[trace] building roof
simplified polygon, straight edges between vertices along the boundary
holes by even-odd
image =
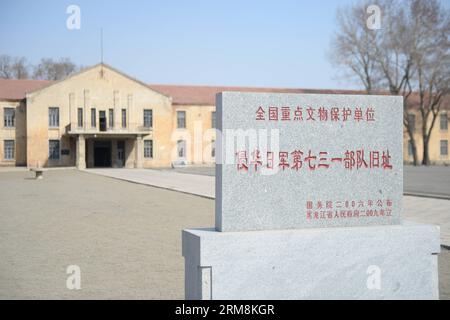
[[[310,89],[288,88],[275,88],[253,87],[242,87],[220,86],[204,86],[182,85],[149,85],[149,87],[156,91],[160,92],[171,97],[172,97],[173,104],[184,105],[215,105],[215,97],[216,93],[228,91],[262,92],[275,93],[307,93],[330,94],[364,94],[364,91],[350,90],[330,90]]]
[[[319,89],[283,88],[248,87],[226,86],[211,86],[189,85],[172,85],[150,84],[146,87],[172,98],[172,103],[176,105],[204,105],[211,106],[215,105],[215,97],[216,93],[227,91],[263,92],[274,93],[298,93],[321,94],[365,94],[365,92],[360,90],[341,90]],[[27,93],[42,89],[55,83],[55,81],[39,80],[24,80],[0,79],[0,100],[7,101],[19,101],[25,99]],[[446,98],[441,109],[450,109],[450,98]],[[417,102],[418,97],[415,96],[410,99],[412,108]],[[385,91],[376,94],[388,94]]]
[[[252,87],[222,86],[204,86],[182,85],[172,85],[148,84],[149,88],[172,98],[173,104],[190,105],[215,105],[215,95],[220,92],[227,91],[267,92],[278,93],[304,93],[357,94],[363,94],[363,91],[349,90],[327,90],[309,89],[287,88],[274,88]],[[26,94],[46,87],[55,83],[55,81],[37,80],[22,80],[0,79],[0,100],[20,100],[25,99]]]
[[[41,89],[51,84],[53,81],[39,80],[23,80],[1,79],[0,77],[0,100],[6,100],[10,101],[19,100],[25,99],[26,93]]]

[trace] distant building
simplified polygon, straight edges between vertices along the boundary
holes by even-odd
[[[224,91],[280,92],[295,93],[330,93],[363,94],[359,91],[348,91],[230,87],[162,85],[148,85],[130,77],[105,64],[99,64],[61,81],[56,82],[33,80],[12,80],[0,79],[0,116],[3,121],[0,127],[0,166],[55,167],[59,166],[96,167],[116,167],[139,168],[166,167],[179,163],[202,165],[213,165],[215,160],[215,94]],[[450,163],[448,142],[450,138],[448,127],[449,115],[445,109],[439,116],[430,141],[430,156],[433,163]],[[413,161],[406,132],[404,138],[404,162]],[[419,153],[421,157],[420,118],[413,108],[410,117],[416,116]]]

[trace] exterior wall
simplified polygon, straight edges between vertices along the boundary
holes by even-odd
[[[0,166],[73,166],[77,163],[76,152],[77,134],[84,134],[86,141],[86,165],[91,168],[94,164],[94,154],[93,141],[99,131],[99,111],[104,111],[109,118],[109,109],[114,109],[114,128],[109,136],[103,138],[112,140],[113,167],[117,156],[115,141],[120,140],[125,141],[125,168],[135,168],[140,162],[139,157],[144,155],[143,147],[146,140],[153,139],[153,158],[142,158],[143,168],[160,167],[168,167],[178,160],[177,147],[177,140],[186,140],[186,156],[184,160],[189,164],[198,165],[213,165],[215,160],[211,155],[211,142],[216,140],[216,131],[212,127],[212,112],[216,111],[214,105],[172,105],[170,98],[152,90],[145,85],[122,74],[106,66],[97,65],[61,82],[27,95],[27,99],[22,101],[0,101]],[[435,164],[450,164],[450,156],[440,156],[440,140],[450,141],[450,130],[441,130],[439,116],[434,126],[429,145],[431,162]],[[49,160],[49,143],[51,139],[60,140],[60,150],[69,150],[69,154],[61,154],[59,160]],[[417,111],[410,111],[416,114],[416,123],[415,138],[418,149],[419,162],[422,160],[422,147],[420,115]],[[4,107],[15,107],[15,128],[4,128]],[[49,128],[48,119],[49,107],[59,107],[59,128]],[[4,160],[4,140],[15,140],[15,160]],[[144,109],[153,109],[153,130],[142,130]],[[408,153],[408,135],[405,129],[404,136],[404,163],[412,163],[413,158]],[[177,111],[186,111],[186,128],[177,128]],[[83,128],[77,128],[77,108],[83,108]],[[121,114],[123,108],[127,110],[127,129],[121,129]],[[91,127],[91,108],[96,108],[96,127]],[[142,136],[142,143],[137,140],[137,135]],[[450,118],[450,111],[446,109],[447,115]],[[78,129],[74,135],[73,128]]]
[[[430,159],[433,164],[443,165],[450,165],[450,155],[442,156],[440,153],[440,140],[447,140],[450,145],[450,122],[447,123],[448,130],[440,130],[440,115],[438,115],[432,131],[429,143],[429,153]],[[419,111],[411,111],[408,113],[415,114],[416,119],[415,124],[414,138],[416,143],[418,155],[419,162],[421,162],[423,157],[423,143],[421,134],[422,126],[421,116]],[[413,155],[409,155],[408,152],[409,141],[410,139],[408,132],[404,128],[404,147],[403,145],[404,153],[404,162],[408,164],[413,164]],[[440,113],[447,113],[447,121],[449,122],[450,111],[445,110]],[[431,119],[429,119],[428,125],[432,124],[431,123]]]
[[[26,165],[26,117],[26,107],[24,101],[0,101],[0,166],[21,166]],[[4,108],[15,108],[15,126],[11,128],[4,127]],[[14,140],[15,142],[14,146],[15,152],[14,160],[5,160],[4,153],[4,140]]]
[[[193,105],[174,105],[173,122],[173,128],[175,128],[172,135],[172,144],[173,148],[172,153],[175,159],[177,155],[177,140],[186,140],[186,146],[187,150],[186,159],[188,164],[201,165],[213,165],[216,159],[211,157],[211,142],[216,139],[216,130],[212,126],[212,114],[215,110],[215,106]],[[186,111],[186,128],[184,129],[177,128],[177,111]]]
[[[99,126],[98,111],[105,111],[108,119],[110,109],[114,109],[114,127],[125,135],[135,131],[143,126],[143,109],[153,109],[153,130],[145,133],[144,139],[154,139],[154,157],[145,161],[145,166],[160,167],[166,167],[170,166],[170,135],[172,131],[172,116],[173,112],[169,98],[148,88],[142,84],[127,77],[105,66],[98,66],[36,92],[27,95],[27,162],[28,166],[74,166],[76,150],[74,146],[75,136],[68,136],[68,132],[77,126],[77,108],[83,108],[83,127],[81,131],[87,134],[95,133]],[[51,161],[48,156],[49,150],[49,142],[52,138],[61,140],[60,149],[70,148],[70,155],[61,155],[59,160]],[[48,113],[49,107],[59,107],[59,128],[49,128],[48,121]],[[121,108],[127,109],[127,129],[121,129]],[[91,108],[95,108],[97,116],[97,128],[91,128]],[[129,161],[135,161],[135,156],[131,153],[127,160],[127,167],[135,165]],[[127,141],[126,146],[127,151],[133,151],[132,142]],[[89,155],[90,148],[88,143],[88,154]],[[88,142],[90,137],[86,136]]]

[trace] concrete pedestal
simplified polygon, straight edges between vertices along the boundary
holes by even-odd
[[[194,229],[184,230],[182,234],[182,250],[185,261],[185,299],[367,299],[438,299],[438,272],[437,255],[440,251],[439,226],[403,222],[401,225],[271,231],[237,232],[218,232],[213,229]]]

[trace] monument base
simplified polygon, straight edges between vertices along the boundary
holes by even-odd
[[[197,299],[259,299],[438,299],[438,268],[437,255],[440,251],[439,226],[403,222],[399,225],[337,228],[241,232],[218,232],[213,229],[189,229],[182,232],[182,250],[185,261],[185,298],[190,300]]]

